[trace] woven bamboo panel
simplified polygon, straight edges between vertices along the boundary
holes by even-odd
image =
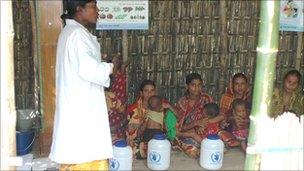
[[[220,42],[219,1],[207,1],[193,0],[183,1],[179,0],[177,1],[150,1],[149,14],[150,30],[134,31],[128,31],[128,56],[132,61],[129,67],[128,74],[129,102],[133,101],[137,94],[140,83],[143,79],[151,79],[156,81],[159,93],[174,102],[184,93],[185,81],[185,76],[192,72],[197,72],[202,75],[204,83],[204,90],[210,94],[217,100],[220,96],[218,88],[219,84],[218,80],[221,69],[219,62],[220,48]],[[227,15],[228,45],[226,81],[227,84],[232,75],[238,72],[242,72],[247,74],[252,85],[254,73],[256,54],[256,48],[258,39],[259,17],[259,1],[227,1]],[[13,1],[14,11],[15,35],[15,73],[16,95],[16,105],[18,109],[33,107],[33,87],[34,82],[33,71],[33,61],[31,53],[31,28],[30,17],[23,17],[29,15],[29,5],[28,1]],[[295,67],[295,60],[297,44],[297,34],[294,32],[280,32],[280,47],[277,59],[277,86],[281,85],[284,73],[288,70]],[[102,52],[112,55],[117,52],[122,52],[122,31],[93,31],[98,37],[102,47]],[[304,66],[303,47],[302,50],[300,72],[304,74]]]
[[[258,38],[259,3],[255,1],[235,1],[227,3],[228,8],[227,12],[228,18],[228,78],[231,78],[234,74],[240,72],[245,73],[248,77],[251,84],[253,80],[255,59],[256,55],[256,49]]]
[[[23,1],[13,1],[13,16],[15,37],[14,38],[14,57],[15,79],[15,95],[16,109],[25,109],[34,108],[34,72],[33,59],[31,49],[32,38],[31,25],[30,10],[29,5],[29,1],[25,0]]]
[[[297,41],[298,37],[296,32],[280,32],[280,45],[279,52],[277,58],[277,67],[276,65],[277,71],[276,75],[277,81],[277,85],[280,86],[282,85],[284,74],[289,70],[293,68],[295,68],[295,61],[297,54],[296,55],[297,47]],[[304,90],[304,63],[304,43],[302,43],[301,63],[300,66],[300,73],[302,73],[302,89]]]
[[[197,72],[202,75],[204,83],[203,89],[217,100],[220,98],[219,83],[219,76],[221,69],[219,60],[220,52],[220,40],[219,1],[184,0],[164,1],[149,1],[149,30],[135,31],[128,31],[128,58],[132,60],[128,72],[128,79],[129,102],[131,102],[136,98],[139,86],[142,80],[149,79],[156,81],[159,94],[174,102],[184,94],[185,90],[185,79],[186,75],[192,72]],[[251,1],[227,1],[227,9],[228,53],[226,57],[227,61],[226,84],[228,84],[230,78],[237,72],[244,72],[248,77],[252,86],[253,84],[256,54],[256,49],[258,41],[259,17],[260,7],[259,0]],[[297,34],[293,32],[282,32],[281,35],[277,66],[277,85],[281,85],[282,73],[287,70],[295,67],[295,60],[297,45]],[[121,31],[98,31],[100,41],[105,52],[109,54],[114,53],[121,50]],[[304,58],[302,52],[300,73],[304,73]]]

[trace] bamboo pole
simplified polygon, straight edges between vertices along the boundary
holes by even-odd
[[[42,78],[43,72],[43,62],[41,40],[41,27],[40,23],[42,15],[41,13],[40,6],[41,1],[34,1],[30,3],[31,11],[31,18],[32,17],[34,17],[34,19],[31,24],[36,26],[32,26],[32,29],[36,29],[37,30],[32,30],[32,33],[35,39],[32,40],[35,41],[35,50],[33,53],[37,55],[37,62],[36,60],[38,66],[37,67],[37,73],[39,76],[39,80],[38,78],[37,83],[39,86],[39,93],[38,91],[39,97],[39,110],[41,118],[40,119],[41,132],[45,131],[45,126],[44,128],[45,122],[45,113],[44,109],[45,109],[44,105],[44,101],[43,84],[43,76]],[[36,9],[32,9],[33,6]],[[35,14],[32,13],[33,12],[35,12]]]
[[[36,116],[41,116],[40,113],[40,80],[39,75],[40,75],[39,71],[40,65],[39,66],[38,49],[38,43],[37,30],[36,9],[36,5],[34,1],[30,1],[30,11],[31,15],[32,31],[32,44],[31,49],[32,47],[32,52],[34,64],[34,98],[35,110]],[[38,124],[36,121],[36,127],[39,128],[41,127],[41,120],[39,120]]]
[[[17,164],[12,163],[16,154],[16,132],[15,128],[16,124],[16,114],[14,88],[14,58],[13,49],[14,31],[13,27],[12,6],[12,1],[0,1],[1,11],[1,166],[0,170],[13,170],[16,168],[12,166]]]
[[[254,85],[253,100],[253,104],[250,119],[250,130],[249,134],[247,152],[245,164],[245,170],[259,170],[260,160],[261,155],[256,146],[258,141],[262,141],[259,138],[262,131],[268,131],[260,129],[263,125],[263,121],[268,118],[267,115],[269,111],[270,104],[272,96],[275,73],[276,60],[276,56],[278,51],[279,27],[279,13],[280,1],[261,1],[260,23],[259,34],[259,40],[257,50],[257,61],[255,73]]]
[[[122,53],[123,61],[126,62],[128,61],[128,31],[126,30],[122,30]],[[126,78],[126,91],[128,95],[128,75]],[[128,66],[126,69],[126,74],[128,70]]]
[[[128,59],[128,34],[127,30],[123,30],[122,33],[122,52],[123,60],[125,63]]]
[[[219,12],[221,29],[220,30],[220,63],[221,69],[219,81],[219,88],[220,94],[224,93],[225,90],[227,69],[227,46],[228,42],[227,25],[227,4],[226,0],[221,0],[220,3]]]
[[[297,46],[296,57],[295,68],[300,71],[301,63],[301,58],[302,54],[301,54],[303,49],[301,48],[303,48],[302,43],[303,45],[303,34],[302,32],[298,32],[297,35]]]

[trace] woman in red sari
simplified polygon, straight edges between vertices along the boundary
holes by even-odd
[[[228,110],[231,110],[231,105],[233,101],[234,100],[238,98],[244,100],[248,103],[251,104],[251,98],[249,85],[247,77],[242,73],[239,73],[235,74],[230,82],[229,86],[226,91],[222,96],[220,101],[220,105],[221,113],[224,114],[229,113]]]
[[[143,132],[143,131],[141,126],[145,124],[146,118],[146,114],[148,106],[148,100],[151,96],[156,95],[156,88],[155,83],[151,80],[145,80],[141,83],[140,88],[140,92],[139,96],[135,102],[127,107],[127,111],[128,123],[126,134],[127,136],[127,140],[128,144],[132,147],[133,152],[136,159],[145,159],[147,154],[147,143],[142,141],[138,133]],[[166,101],[164,100],[163,99],[162,104],[163,108],[168,108],[174,111],[173,107]]]
[[[186,88],[187,92],[184,96],[180,98],[176,106],[176,110],[179,116],[179,121],[176,141],[174,142],[176,146],[190,157],[195,158],[199,157],[200,145],[201,142],[198,142],[194,139],[200,139],[193,137],[189,131],[194,129],[192,128],[198,127],[202,127],[204,128],[207,124],[207,116],[204,116],[203,108],[205,104],[213,102],[213,98],[209,95],[203,92],[202,91],[202,80],[200,75],[196,73],[192,73],[186,76]]]
[[[223,131],[220,135],[221,138],[225,143],[228,147],[235,147],[240,145],[240,144],[233,135],[232,132],[232,127],[233,123],[229,123],[228,118],[233,116],[232,115],[232,102],[236,99],[241,99],[245,101],[248,105],[248,109],[250,114],[251,102],[251,98],[249,85],[247,77],[242,73],[239,73],[235,74],[230,82],[229,86],[226,91],[222,96],[220,102],[220,115],[219,120],[222,120],[223,126],[228,131]]]
[[[114,142],[121,139],[125,139],[125,131],[127,123],[126,115],[125,114],[126,104],[122,103],[119,97],[113,92],[109,91],[105,91],[106,101],[108,110],[110,127],[111,134],[112,140],[113,145],[114,143]]]
[[[113,57],[111,62],[116,64],[117,66],[116,70],[112,72],[111,79],[111,83],[109,88],[105,92],[108,111],[109,117],[110,127],[112,139],[112,143],[114,144],[114,142],[120,139],[125,139],[125,133],[127,122],[126,112],[127,100],[127,92],[126,88],[127,76],[126,69],[129,64],[129,61],[123,62],[122,56],[118,53]],[[103,54],[101,59],[109,62],[112,59],[108,58],[107,54]]]
[[[120,53],[118,53],[112,60],[112,62],[117,64],[117,70],[114,71],[111,77],[111,80],[110,91],[114,93],[121,102],[122,104],[126,104],[127,102],[127,74],[126,69],[130,63],[130,61],[128,60],[124,62]]]

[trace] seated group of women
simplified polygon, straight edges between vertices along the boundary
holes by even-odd
[[[249,122],[249,116],[251,108],[251,91],[247,77],[243,73],[238,73],[233,76],[225,92],[221,97],[219,104],[216,104],[213,98],[202,90],[203,81],[200,75],[196,73],[192,73],[186,76],[186,92],[178,101],[174,106],[172,104],[156,95],[156,84],[151,80],[145,80],[141,83],[139,95],[135,102],[127,106],[115,99],[115,91],[107,93],[108,101],[108,107],[113,141],[120,139],[126,139],[128,143],[132,148],[136,159],[146,159],[147,146],[147,142],[151,139],[153,134],[157,132],[167,133],[168,129],[174,129],[174,134],[170,138],[173,148],[181,150],[190,157],[195,158],[199,156],[200,146],[200,142],[209,134],[218,134],[225,144],[226,148],[236,147],[240,146],[244,150],[246,150],[246,141],[248,136]],[[285,75],[282,87],[274,90],[270,113],[270,117],[275,118],[287,111],[293,112],[298,116],[304,114],[304,97],[300,90],[300,86],[301,74],[296,70],[291,70]],[[168,111],[174,113],[173,121],[167,118]],[[168,125],[174,123],[174,126],[169,128]]]

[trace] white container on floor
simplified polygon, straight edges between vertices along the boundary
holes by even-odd
[[[202,167],[209,170],[216,170],[221,168],[222,166],[223,160],[224,144],[223,142],[217,134],[210,134],[201,142],[200,159],[200,163],[201,167]]]
[[[128,146],[125,140],[120,140],[116,142],[113,147],[113,158],[109,160],[109,167],[111,171],[117,171],[128,170],[132,170],[132,150],[130,146]]]
[[[170,166],[170,162],[171,146],[170,142],[166,139],[165,135],[161,133],[157,134],[155,134],[152,139],[148,142],[148,148],[147,165],[149,169],[154,170],[167,170]]]

